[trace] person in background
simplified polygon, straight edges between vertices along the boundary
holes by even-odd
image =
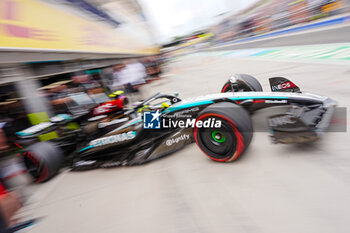
[[[141,86],[145,84],[146,83],[145,79],[147,75],[146,70],[143,64],[136,60],[133,60],[128,63],[123,71],[124,73],[124,80],[126,80],[124,83],[124,87],[126,91],[126,93],[132,94],[134,98],[133,102],[142,99],[142,93],[140,90]]]
[[[113,89],[115,90],[124,89],[126,94],[134,94],[136,93],[141,94],[139,91],[139,87],[147,82],[145,80],[146,74],[146,70],[142,63],[141,63],[136,60],[131,60],[123,64],[117,65],[115,68]]]
[[[128,83],[130,83],[133,87],[137,89],[138,86],[146,83],[145,80],[146,76],[147,76],[145,67],[144,66],[142,63],[136,60],[133,60],[131,63],[126,66],[126,67],[128,74]]]
[[[122,71],[125,67],[125,65],[121,63],[122,64],[118,64],[113,67],[114,68],[113,77],[113,81],[112,88],[113,86],[113,91],[116,91],[123,88],[124,82],[124,73]]]

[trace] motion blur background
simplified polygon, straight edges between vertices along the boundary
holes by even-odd
[[[36,1],[2,0],[1,4],[0,25],[1,25],[0,76],[2,107],[1,112],[8,113],[8,108],[15,108],[17,112],[11,117],[18,118],[22,109],[24,114],[42,112],[46,112],[51,116],[53,112],[50,105],[42,95],[51,96],[66,91],[72,84],[93,82],[92,88],[101,87],[100,91],[113,91],[113,75],[116,71],[113,66],[126,62],[128,58],[138,59],[147,67],[146,77],[159,77],[162,65],[172,57],[202,49],[219,48],[231,49],[268,47],[347,42],[349,29],[330,30],[320,35],[316,33],[313,37],[301,36],[295,38],[295,32],[306,32],[310,29],[322,29],[328,26],[338,27],[349,20],[350,0],[328,1],[324,0],[294,1],[275,0],[255,1],[216,1],[208,0],[204,5],[199,1],[184,1],[180,0],[162,1],[104,1],[62,0]],[[287,39],[274,39],[274,36],[281,36],[290,35]],[[272,39],[264,42],[260,39]],[[78,77],[72,82],[72,77]]]
[[[32,0],[0,0],[0,122],[12,120],[16,132],[44,121],[57,114],[76,111],[74,106],[86,101],[97,104],[107,100],[110,93],[122,89],[132,102],[142,99],[158,91],[169,93],[180,92],[180,97],[217,93],[230,75],[236,73],[248,73],[257,77],[265,90],[269,89],[267,78],[273,76],[287,76],[301,87],[336,99],[341,107],[348,107],[350,53],[350,0],[252,0],[248,1],[210,0]],[[350,200],[348,144],[349,135],[345,133],[334,133],[325,140],[322,146],[306,150],[299,148],[294,155],[288,146],[278,150],[259,134],[255,138],[246,159],[239,160],[235,166],[214,164],[204,159],[197,148],[191,146],[171,157],[142,167],[78,173],[64,172],[48,183],[32,186],[28,203],[17,215],[22,216],[46,217],[30,231],[38,232],[266,232],[349,232]],[[76,93],[85,93],[84,97],[72,98]],[[331,161],[328,154],[338,153]],[[39,140],[51,140],[52,134]]]

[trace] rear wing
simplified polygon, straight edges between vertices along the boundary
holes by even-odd
[[[272,93],[273,92],[301,92],[299,87],[295,85],[295,84],[286,78],[282,77],[272,77],[274,78],[270,78],[269,81]]]

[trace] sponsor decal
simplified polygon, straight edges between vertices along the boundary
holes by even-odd
[[[144,122],[143,125],[144,129],[150,129],[173,128],[188,128],[192,127],[203,128],[221,128],[221,121],[214,118],[209,118],[203,121],[202,120],[196,121],[196,119],[191,117],[191,115],[181,115],[183,114],[195,112],[199,110],[198,106],[197,108],[194,108],[175,113],[174,115],[164,115],[161,120],[161,113],[158,111],[154,112],[144,112],[143,118]]]
[[[287,100],[265,100],[265,103],[277,103],[275,104],[280,103],[287,103]]]
[[[90,160],[86,161],[79,161],[74,164],[74,166],[88,166],[93,164],[96,163],[96,160]]]
[[[171,146],[171,145],[179,143],[181,141],[187,140],[191,137],[190,136],[189,134],[183,134],[183,135],[173,138],[167,140],[166,143],[167,146]]]
[[[110,136],[97,139],[90,142],[89,145],[95,147],[111,144],[125,141],[130,140],[136,137],[136,131],[130,131],[125,133],[113,135]]]
[[[93,114],[95,114],[95,115],[104,113],[112,111],[110,110],[117,107],[117,106],[111,103],[106,103],[104,104],[103,104],[97,107],[93,110]]]
[[[191,128],[189,127],[195,128],[193,127],[202,128],[220,128],[221,126],[221,121],[214,118],[209,118],[205,120],[201,120],[195,121],[197,120],[193,118],[189,118],[184,120],[180,119],[170,119],[166,121],[164,119],[162,127],[165,128]]]
[[[181,111],[175,112],[173,115],[173,116],[178,117],[187,117],[191,115],[187,115],[185,114],[190,114],[196,112],[198,112],[200,110],[199,107],[193,107],[195,108],[188,109]]]
[[[144,112],[143,118],[144,122],[143,126],[145,130],[146,129],[160,129],[161,127],[161,117],[160,119],[161,113],[160,114],[159,110],[156,111]]]
[[[195,97],[192,97],[182,100],[182,103],[191,103],[199,101],[208,100],[210,100],[216,98],[218,96],[220,96],[220,93],[219,95],[217,94],[206,94],[208,95],[203,95]]]
[[[280,116],[272,118],[269,119],[269,123],[270,127],[275,127],[283,125],[292,124],[296,123],[296,120],[292,119],[295,117],[291,115],[282,115],[284,116]]]
[[[196,121],[196,119],[191,117],[191,115],[181,115],[184,113],[189,113],[194,112],[199,110],[199,108],[193,108],[191,109],[185,110],[181,112],[176,113],[173,115],[164,115],[161,120],[161,114],[159,111],[155,112],[144,112],[144,121],[143,125],[144,129],[179,128],[188,128],[192,127],[203,128],[221,128],[221,121],[214,118],[210,118],[203,120]],[[177,117],[183,117],[181,118],[175,118]],[[187,119],[182,119],[185,117]]]
[[[273,91],[277,90],[286,89],[292,88],[297,86],[293,83],[291,82],[284,82],[286,83],[282,83],[277,85],[273,85],[272,88]]]

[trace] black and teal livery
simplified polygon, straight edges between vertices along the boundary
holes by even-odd
[[[195,141],[201,150],[210,158],[219,162],[229,162],[235,160],[241,156],[249,145],[253,135],[253,127],[250,116],[257,110],[277,106],[285,106],[289,109],[283,114],[268,117],[268,125],[275,143],[303,143],[317,140],[322,133],[326,131],[334,112],[336,102],[327,97],[303,92],[292,82],[284,78],[279,77],[270,79],[272,92],[263,92],[260,84],[253,76],[242,74],[231,76],[229,81],[225,84],[220,93],[201,96],[182,100],[174,95],[157,94],[126,111],[120,118],[127,119],[123,124],[116,124],[105,122],[97,122],[108,126],[108,132],[77,145],[76,152],[67,157],[73,170],[83,170],[95,168],[104,168],[117,166],[142,164],[159,158],[174,152]],[[162,120],[179,120],[187,118],[195,119],[197,121],[213,120],[221,122],[220,127],[214,128],[204,128],[196,126],[187,128],[179,127],[155,129],[144,129],[143,124],[143,111],[160,111]],[[111,123],[116,119],[108,119]]]

